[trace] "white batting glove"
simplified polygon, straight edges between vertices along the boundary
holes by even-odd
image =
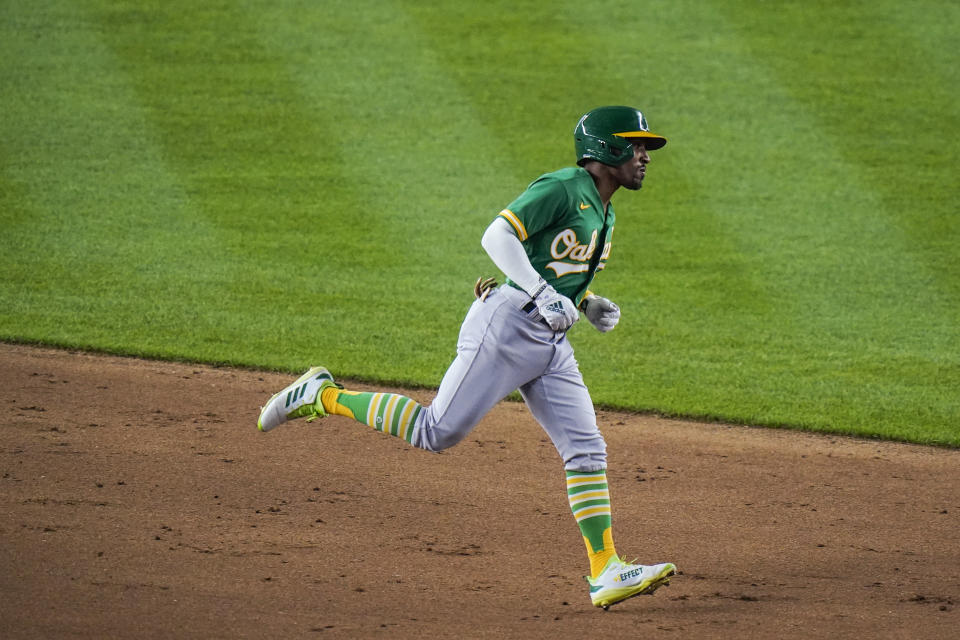
[[[583,306],[584,313],[592,325],[598,330],[602,332],[609,332],[616,326],[620,318],[620,309],[616,304],[605,298],[595,295],[591,295],[585,299]]]
[[[541,316],[554,331],[564,331],[570,328],[579,318],[579,312],[571,299],[559,293],[551,286],[544,284],[533,299]]]

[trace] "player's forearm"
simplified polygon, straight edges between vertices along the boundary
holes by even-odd
[[[530,295],[537,290],[542,280],[540,276],[530,263],[523,246],[508,222],[501,217],[497,217],[487,228],[481,240],[481,245],[499,269],[511,280]]]

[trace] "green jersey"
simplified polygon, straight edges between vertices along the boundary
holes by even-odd
[[[612,204],[605,211],[592,177],[584,168],[570,167],[546,174],[531,183],[523,193],[499,214],[509,222],[519,238],[534,269],[560,293],[579,303],[598,270],[603,269],[610,253],[615,216]],[[507,284],[520,288],[508,278]]]

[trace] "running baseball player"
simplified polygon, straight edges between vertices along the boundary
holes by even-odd
[[[261,411],[257,428],[266,432],[295,417],[311,420],[332,414],[349,417],[425,450],[439,451],[460,442],[492,407],[517,388],[531,412],[550,437],[564,463],[569,504],[584,540],[590,564],[589,591],[593,605],[604,608],[633,596],[652,593],[677,572],[674,563],[644,565],[627,563],[616,554],[612,535],[610,498],[606,476],[606,444],[596,422],[593,405],[567,338],[567,331],[582,315],[602,333],[614,329],[621,315],[617,304],[588,290],[597,272],[603,269],[611,253],[615,214],[609,199],[621,187],[640,190],[652,151],[664,147],[667,139],[651,132],[642,113],[631,107],[611,106],[594,109],[580,118],[573,133],[578,165],[542,175],[496,217],[483,234],[481,245],[507,279],[502,287],[490,279],[477,281],[474,300],[461,327],[456,357],[445,374],[432,404],[424,407],[403,394],[349,391],[337,383],[326,368],[314,367],[270,399]]]

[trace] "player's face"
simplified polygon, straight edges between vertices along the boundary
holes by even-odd
[[[651,160],[643,142],[634,142],[634,154],[632,159],[616,168],[616,177],[620,185],[632,190],[640,190],[647,166]]]

